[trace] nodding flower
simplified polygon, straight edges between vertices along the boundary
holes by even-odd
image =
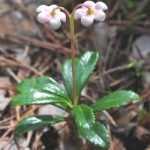
[[[74,18],[75,20],[79,20],[79,19],[81,20],[81,24],[86,27],[87,27],[93,24],[95,19],[95,21],[104,21],[106,17],[105,12],[103,11],[107,10],[107,5],[104,3],[100,1],[96,3],[92,1],[87,1],[83,3],[81,7],[81,8],[76,9],[74,13]]]
[[[41,23],[48,23],[52,29],[57,30],[59,27],[60,29],[61,23],[62,22],[66,22],[66,14],[60,10],[58,6],[56,5],[52,5],[48,6],[44,5],[42,5],[40,6],[36,9],[37,14],[38,13],[39,13],[37,17],[37,20]]]

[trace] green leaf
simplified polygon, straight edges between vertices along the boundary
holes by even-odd
[[[55,105],[64,109],[66,109],[69,105],[71,108],[71,101],[66,92],[63,86],[57,83],[56,81],[49,77],[45,76],[41,77],[40,77],[32,79],[26,79],[17,85],[17,89],[19,93],[19,94],[14,97],[11,102],[11,104],[15,106],[20,105],[34,105],[47,104],[51,103]]]
[[[75,107],[73,111],[73,116],[75,120],[77,126],[81,135],[87,140],[92,143],[105,149],[108,148],[109,144],[109,133],[105,126],[99,123],[95,122],[95,117],[93,111],[89,106],[85,105],[82,104]]]
[[[29,131],[34,130],[41,129],[48,126],[53,125],[57,123],[65,120],[65,118],[61,116],[57,116],[43,115],[39,115],[35,116],[31,116],[24,119],[20,121],[17,125],[15,129],[15,135],[17,135],[17,136]]]
[[[139,95],[132,91],[124,90],[118,90],[120,91],[116,91],[109,94],[105,96],[100,99],[95,103],[90,107],[92,107],[94,111],[101,111],[103,110],[112,108],[121,106],[125,105],[130,102],[134,103],[139,101],[140,99]]]
[[[99,54],[95,52],[91,52],[89,51],[85,53],[79,58],[76,58],[76,95],[78,99],[79,97],[81,92],[87,81],[92,73],[94,69],[96,64],[99,57]],[[72,87],[73,89],[72,84],[72,62],[70,59],[66,61],[65,62],[63,66],[63,75],[65,87],[67,91],[67,92],[71,99],[72,99]]]
[[[80,134],[87,140],[95,145],[96,145],[102,148],[103,149],[104,149],[108,150],[110,138],[110,136],[109,132],[104,125],[100,124],[102,123],[95,122],[89,129],[85,128],[82,126],[78,126]]]
[[[89,106],[82,104],[77,106],[76,106],[73,111],[73,115],[78,126],[82,126],[86,128],[90,128],[90,127],[95,121],[95,117],[93,111]]]

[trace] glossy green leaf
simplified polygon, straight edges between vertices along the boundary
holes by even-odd
[[[80,133],[85,139],[94,144],[98,146],[99,146],[104,149],[108,148],[109,144],[109,133],[105,126],[99,123],[95,122],[95,117],[93,111],[89,106],[85,105],[82,104],[75,107],[73,111],[73,116],[75,120],[77,126]]]
[[[125,105],[130,102],[134,103],[139,101],[140,99],[139,95],[132,91],[124,90],[118,90],[120,91],[116,91],[109,94],[105,96],[100,99],[95,103],[90,107],[92,107],[94,111],[101,111],[103,110],[112,108],[121,106]]]
[[[49,77],[43,76],[44,77],[40,77],[32,79],[26,79],[17,85],[17,89],[19,93],[19,94],[14,97],[11,102],[11,104],[16,106],[19,105],[33,105],[44,104],[48,104],[50,103],[60,107],[64,109],[71,105],[71,101],[66,92],[63,86],[57,83],[56,81]]]
[[[15,129],[15,135],[17,135],[17,136],[29,131],[34,130],[41,129],[48,126],[53,125],[57,123],[65,120],[65,118],[61,116],[57,116],[43,115],[39,115],[35,116],[31,116],[24,119],[20,121],[17,125]]]
[[[76,106],[73,111],[73,115],[78,126],[81,126],[85,128],[90,128],[90,127],[95,121],[95,117],[93,111],[89,106],[82,104],[77,106]]]
[[[79,97],[82,90],[86,83],[93,71],[95,67],[97,61],[99,57],[98,53],[94,52],[92,52],[88,51],[79,58],[76,58],[76,94],[77,98]],[[67,92],[71,99],[72,99],[72,68],[71,66],[72,62],[71,60],[68,60],[64,63],[63,68],[63,75],[65,87],[67,91]]]
[[[88,141],[102,148],[103,149],[104,149],[108,150],[110,138],[110,136],[109,132],[104,125],[100,124],[102,123],[95,122],[89,129],[85,128],[82,126],[78,126],[80,134]]]

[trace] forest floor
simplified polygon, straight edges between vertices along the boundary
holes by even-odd
[[[95,23],[92,27],[86,28],[82,27],[79,22],[76,22],[76,55],[82,54],[87,50],[95,50],[99,52],[101,57],[91,78],[88,85],[84,90],[81,100],[86,103],[93,103],[93,100],[117,89],[126,89],[136,91],[141,97],[142,101],[136,104],[130,104],[125,107],[113,109],[97,115],[97,120],[103,120],[109,126],[111,134],[111,139],[110,150],[150,150],[150,23],[149,0],[132,1],[124,0],[108,0],[108,5],[107,20],[102,23]],[[62,150],[61,145],[64,145],[68,133],[61,131],[52,127],[48,129],[35,132],[30,132],[22,137],[16,138],[13,133],[16,123],[21,119],[29,115],[36,114],[51,109],[51,113],[60,113],[61,111],[52,106],[47,107],[43,106],[35,107],[36,106],[12,107],[9,103],[12,97],[16,95],[16,84],[25,78],[34,77],[45,75],[50,76],[62,83],[61,70],[61,65],[70,55],[70,41],[68,27],[65,23],[58,31],[51,30],[48,25],[44,25],[37,22],[36,17],[36,8],[42,4],[51,4],[49,0],[35,1],[37,0],[1,0],[0,3],[0,150],[25,150],[29,149],[34,150],[42,149],[53,150],[58,149]],[[72,6],[79,1],[73,1],[66,0],[56,3],[70,10]],[[75,148],[71,145],[69,148],[63,150],[73,150]]]

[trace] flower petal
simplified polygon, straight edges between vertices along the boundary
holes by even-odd
[[[85,16],[81,18],[81,24],[86,27],[91,26],[89,25],[93,24],[94,20],[94,17],[92,16]]]
[[[37,17],[37,20],[41,23],[45,23],[49,21],[50,17],[45,14],[47,13],[39,13]]]
[[[47,11],[48,10],[48,6],[44,5],[40,5],[36,10],[37,13],[38,11],[38,13],[43,11]]]
[[[104,21],[106,17],[105,13],[101,10],[100,10],[96,12],[94,16],[96,17],[94,19],[97,21]]]
[[[47,7],[49,8],[48,9],[51,11],[59,6],[55,5],[51,5]]]
[[[51,5],[49,6],[48,7],[48,12],[50,15],[52,11],[54,10],[56,14],[60,12],[60,9],[53,10],[58,7],[57,5]]]
[[[82,4],[84,4],[90,7],[94,7],[95,5],[96,4],[92,1],[87,1]]]
[[[56,19],[57,18],[52,18],[49,22],[49,24],[52,29],[57,30],[59,27],[60,29],[61,24],[60,20]]]
[[[61,21],[66,22],[66,14],[63,12],[58,13],[59,15],[59,17]]]
[[[95,7],[98,11],[99,9],[103,10],[107,10],[108,8],[106,4],[102,2],[97,2],[95,6]]]
[[[81,17],[85,16],[87,9],[85,8],[80,8],[76,10],[74,14],[74,19],[76,20],[81,19]]]

